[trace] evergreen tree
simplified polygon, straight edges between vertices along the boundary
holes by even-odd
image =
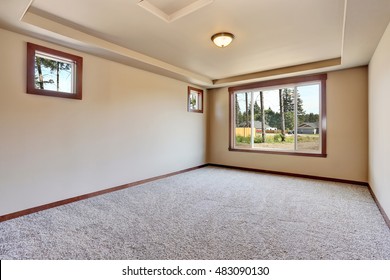
[[[270,107],[269,109],[265,110],[265,124],[266,122],[269,126],[278,128],[279,130],[280,128],[280,115],[279,113],[275,113]]]
[[[236,120],[236,127],[239,127],[241,124],[243,120],[243,117],[237,97],[235,99],[235,104]]]
[[[279,96],[280,114],[281,130],[282,142],[286,141],[285,140],[285,110],[284,103],[285,95],[283,90],[281,89],[279,89]]]
[[[50,72],[56,74],[56,85],[57,91],[59,91],[60,77],[60,71],[70,71],[72,66],[68,63],[66,63],[49,59],[38,56],[36,56],[35,59],[36,61],[35,66],[37,70],[38,74],[38,77],[36,77],[36,83],[39,89],[44,89],[44,84],[51,84],[55,83],[55,81],[51,79],[49,80],[45,80],[44,77],[43,73],[42,68],[46,68],[50,69]]]
[[[303,122],[316,123],[320,122],[319,121],[319,114],[309,113],[311,114],[308,114],[304,115],[304,119]]]
[[[265,119],[264,102],[264,98],[263,93],[264,92],[260,91],[260,111],[261,123],[262,139],[262,143],[265,143]]]
[[[285,129],[292,130],[294,129],[295,118],[294,117],[295,106],[294,97],[294,89],[292,88],[286,88],[282,90],[282,94],[284,110],[284,117]],[[304,122],[305,110],[304,112],[303,106],[303,102],[298,91],[296,93],[297,107],[297,111],[298,119],[299,123],[300,123]]]

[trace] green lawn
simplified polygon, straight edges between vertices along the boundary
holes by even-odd
[[[265,141],[263,144],[261,134],[256,134],[254,139],[255,147],[259,148],[264,147],[262,148],[289,149],[294,149],[294,135],[290,134],[286,134],[285,141],[282,141],[282,134],[266,134]],[[298,142],[297,145],[298,149],[303,150],[318,150],[320,142],[319,135],[317,134],[304,135],[300,134],[297,138]],[[236,136],[236,146],[248,146],[250,143],[250,137]]]

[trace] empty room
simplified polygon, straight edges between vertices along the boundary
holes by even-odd
[[[390,100],[390,0],[385,0],[126,0],[0,0],[0,260],[390,260],[390,133],[387,116]]]

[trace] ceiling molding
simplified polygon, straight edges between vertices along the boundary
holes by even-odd
[[[269,77],[278,75],[282,75],[317,69],[328,67],[341,65],[341,57],[337,57],[339,58],[335,58],[319,61],[302,64],[279,68],[268,70],[251,73],[230,77],[226,78],[218,79],[213,80],[213,85],[219,85],[250,80],[254,80],[266,77]]]
[[[138,4],[138,5],[147,11],[168,23],[170,22],[170,16],[155,6],[149,2],[145,0],[141,0]]]
[[[170,23],[176,20],[192,13],[212,3],[215,0],[199,0],[192,3],[174,12],[169,15],[148,1],[146,0],[142,0],[137,4],[141,7],[147,11],[168,23]]]
[[[30,24],[66,37],[100,49],[115,56],[123,57],[123,60],[129,59],[135,61],[138,68],[145,69],[151,69],[152,72],[195,84],[206,87],[220,87],[229,84],[251,80],[258,80],[262,78],[301,72],[303,71],[312,70],[328,67],[341,65],[341,57],[331,59],[296,65],[256,72],[213,80],[210,78],[170,64],[154,58],[99,38],[40,15],[29,9],[34,0],[31,0],[24,13],[20,21]],[[201,1],[196,1],[190,5],[173,13],[174,14],[178,13],[180,15],[184,9],[191,8],[192,5],[199,5]],[[207,2],[202,0],[203,4]]]
[[[34,1],[35,0],[30,0],[28,4],[24,10],[20,18],[19,17],[19,21],[23,21],[22,20],[28,10],[31,6]]]
[[[345,34],[347,18],[347,14],[348,0],[344,0],[344,8],[343,23],[342,30],[341,47],[341,58],[343,58],[344,49],[345,39]]]
[[[81,6],[74,12],[64,8],[68,4],[59,0],[57,5],[48,5],[51,0],[0,1],[0,26],[38,39],[153,73],[182,81],[205,88],[215,88],[275,78],[326,71],[331,71],[363,65],[367,65],[390,19],[390,4],[388,0],[357,1],[337,0],[321,2],[324,9],[329,15],[316,24],[324,22],[324,29],[316,25],[308,29],[290,29],[298,35],[307,34],[308,41],[280,41],[288,28],[283,25],[267,27],[261,32],[261,36],[255,40],[247,34],[256,24],[248,24],[244,16],[240,22],[230,18],[232,14],[250,15],[257,9],[271,10],[283,5],[287,14],[298,6],[287,0],[275,1],[264,7],[257,1],[245,0],[246,5],[233,1],[191,0],[180,1],[170,0],[119,0],[120,6],[114,6],[103,0],[86,0],[82,3],[75,0],[68,0]],[[220,17],[226,20],[225,26],[236,26],[242,44],[221,52],[210,43],[208,35],[210,24],[217,20],[213,28],[220,30]],[[169,27],[139,8],[136,4],[153,6],[155,14],[168,23],[183,17],[180,25],[174,24]],[[195,34],[178,43],[182,39],[178,35],[189,30],[197,31],[184,34]],[[319,9],[315,9],[317,4],[312,4],[313,17],[324,13]],[[92,3],[96,4],[96,13],[85,14]],[[103,14],[112,18],[109,25],[100,21]],[[263,44],[258,48],[256,40],[271,44]],[[127,27],[135,32],[126,33]],[[308,4],[312,0],[301,0]],[[299,21],[301,27],[306,21]],[[249,10],[243,6],[254,7]],[[208,4],[207,9],[200,9]]]

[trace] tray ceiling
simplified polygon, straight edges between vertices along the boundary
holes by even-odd
[[[0,27],[31,35],[55,43],[105,57],[136,67],[207,87],[213,87],[294,74],[298,72],[307,73],[339,69],[367,64],[390,19],[390,0],[356,0],[352,1],[336,0],[301,0],[297,1],[285,0],[183,0],[179,1],[169,0],[82,0],[33,0],[1,0],[0,5]],[[222,49],[216,47],[210,39],[213,34],[222,31],[234,33],[235,39],[231,45]]]

